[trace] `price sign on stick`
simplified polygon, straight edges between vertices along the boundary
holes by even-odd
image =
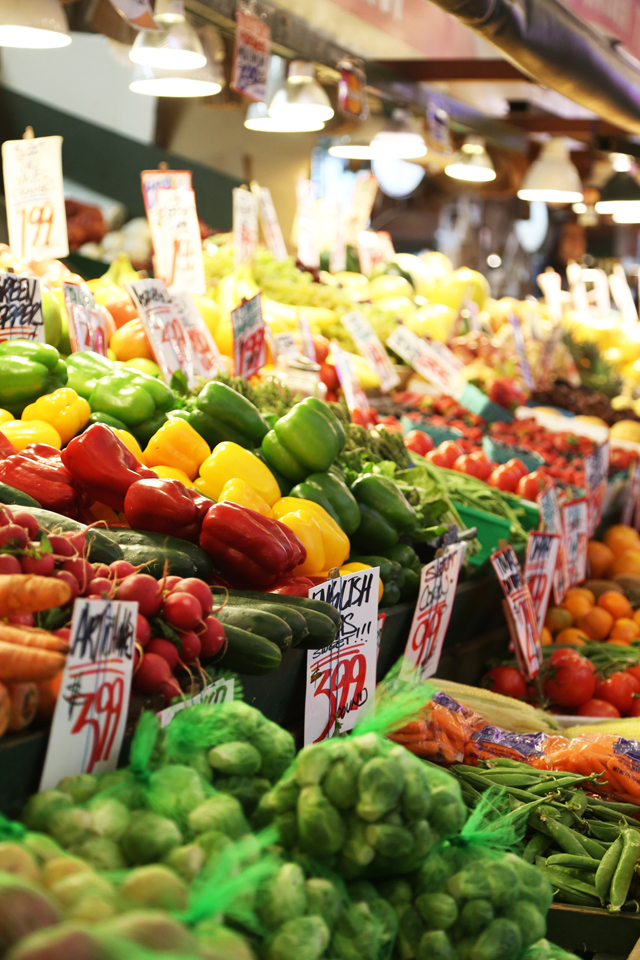
[[[588,501],[584,498],[570,502],[562,506],[562,517],[564,537],[564,544],[567,561],[567,589],[586,580],[588,532]]]
[[[360,311],[343,314],[342,323],[352,337],[360,353],[365,357],[380,379],[380,389],[384,392],[388,392],[400,383],[400,379],[393,366],[386,351],[370,323]]]
[[[628,495],[625,501],[622,513],[621,523],[628,526],[634,525],[637,530],[639,526],[640,514],[640,461],[632,461]]]
[[[261,294],[256,294],[253,298],[243,301],[231,314],[234,344],[235,376],[249,378],[258,372],[266,363],[265,327],[261,307]]]
[[[516,655],[520,669],[527,679],[532,679],[538,674],[543,658],[537,624],[537,620],[529,588],[524,580],[521,569],[514,551],[510,546],[491,555],[491,562],[495,570],[506,598],[506,602],[510,617],[509,625],[513,628],[513,637]]]
[[[157,713],[161,728],[166,727],[176,714],[186,708],[200,703],[213,704],[225,703],[234,700],[235,692],[235,681],[233,677],[221,677],[205,687],[199,694],[165,708]]]
[[[189,383],[195,382],[193,357],[190,338],[181,314],[162,280],[145,279],[128,283],[127,288],[135,304],[165,382],[169,385],[174,372],[183,371]]]
[[[261,102],[265,101],[266,84],[269,65],[271,44],[271,32],[266,22],[251,14],[238,9],[236,13],[236,32],[233,64],[230,85],[233,90],[254,101]]]
[[[164,190],[173,189],[192,190],[192,176],[191,171],[185,170],[180,171],[166,170],[148,170],[141,173],[141,183],[144,203],[150,230],[154,255],[154,269],[157,276],[164,278],[168,269],[164,262],[165,251],[162,230],[162,221],[163,215],[160,208],[160,193]]]
[[[434,675],[437,671],[443,643],[450,620],[461,563],[466,549],[466,543],[458,543],[447,547],[443,555],[422,567],[419,593],[405,650],[400,674],[400,678],[423,680]]]
[[[556,567],[553,579],[554,599],[556,605],[560,606],[568,589],[567,582],[568,576],[562,517],[558,502],[555,484],[551,484],[538,494],[537,501],[540,508],[541,523],[544,531],[558,535],[560,539]]]
[[[190,386],[190,375],[195,385],[196,378],[212,379],[221,365],[221,359],[219,350],[206,324],[193,300],[187,292],[173,292],[171,298],[179,314],[188,339],[190,349],[189,354],[190,370],[185,372]]]
[[[317,268],[320,264],[319,231],[316,203],[313,194],[313,186],[310,180],[297,176],[296,181],[298,251],[298,260],[308,268]]]
[[[28,261],[65,257],[69,254],[63,184],[61,151],[62,136],[47,137],[5,141],[2,145],[2,154],[6,207],[10,247],[14,256]]]
[[[350,355],[336,344],[332,342],[331,351],[337,375],[350,411],[357,410],[364,412],[369,409],[369,404],[353,365]]]
[[[243,188],[234,188],[232,192],[233,202],[234,266],[238,267],[243,264],[252,264],[254,259],[258,241],[258,210],[256,198],[252,192]]]
[[[371,172],[362,171],[357,174],[349,211],[345,225],[345,242],[356,247],[359,235],[368,225],[377,193],[378,185],[375,177]]]
[[[255,180],[251,185],[251,189],[258,202],[259,218],[263,233],[269,249],[275,260],[287,260],[287,252],[278,218],[269,188],[260,186]]]
[[[96,306],[94,297],[87,285],[83,283],[73,283],[64,281],[63,286],[64,299],[69,323],[69,337],[73,352],[89,350],[106,357],[108,346],[106,323],[104,316]]]
[[[156,257],[156,264],[161,264],[161,270],[157,270],[158,277],[164,279],[170,291],[181,290],[196,295],[203,295],[207,292],[199,224],[196,208],[194,190],[166,188],[158,191],[158,221],[160,241],[162,250],[160,258]]]
[[[141,30],[148,30],[159,29],[154,19],[152,9],[149,0],[110,0],[113,6],[128,23],[136,29]]]
[[[54,788],[63,777],[83,773],[98,773],[116,768],[128,713],[138,606],[137,602],[77,599],[74,606],[70,642],[70,651],[63,673],[59,696],[56,704],[40,788],[42,790]]]
[[[398,326],[387,339],[387,346],[400,356],[406,363],[427,380],[454,397],[460,393],[459,376],[464,367],[462,363],[449,348],[437,341],[427,341],[421,338],[404,326]]]
[[[309,597],[330,603],[342,614],[342,622],[335,640],[330,646],[319,650],[310,650],[307,654],[304,738],[305,745],[317,742],[353,728],[362,716],[374,709],[378,642],[378,610],[379,568],[375,567],[330,580],[309,590]]]
[[[584,462],[586,493],[588,504],[588,533],[592,536],[601,519],[603,503],[607,487],[610,453],[610,446],[609,441],[595,448],[592,454],[585,458]]]
[[[42,311],[40,278],[21,277],[16,274],[0,272],[0,342],[12,339],[26,339],[45,343],[44,319]]]
[[[541,636],[547,611],[561,539],[558,534],[535,531],[531,531],[528,536],[524,575],[525,582],[529,588],[537,619],[538,631],[538,636]]]

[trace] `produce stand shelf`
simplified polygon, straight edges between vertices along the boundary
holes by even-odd
[[[547,918],[547,938],[567,950],[581,955],[599,953],[609,956],[627,958],[640,938],[640,914],[625,913],[613,914],[601,909],[593,909],[553,903]]]

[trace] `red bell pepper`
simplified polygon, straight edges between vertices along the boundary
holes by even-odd
[[[129,487],[124,498],[124,512],[130,527],[137,530],[149,530],[178,537],[197,543],[204,516],[212,504],[211,500],[184,486],[179,480],[157,478],[138,480]]]
[[[211,506],[205,516],[199,541],[202,548],[210,554],[217,569],[233,585],[250,585],[268,588],[306,559],[306,550],[296,535],[279,521],[268,518],[253,510],[229,501],[222,501]]]
[[[71,440],[61,455],[64,464],[81,487],[91,502],[98,501],[119,512],[123,511],[125,494],[132,484],[142,479],[158,479],[157,474],[140,464],[126,446],[106,424],[95,423],[80,435]]]
[[[5,435],[0,432],[0,459],[4,459],[7,457],[17,453],[17,449]]]
[[[309,590],[313,588],[315,578],[308,578],[300,576],[301,577],[292,577],[284,578],[279,580],[269,588],[267,592],[283,595],[305,597],[309,597]],[[319,578],[319,582],[324,582],[325,578]]]
[[[60,453],[56,448],[46,444],[34,443],[26,446],[21,452],[8,456],[0,461],[0,481],[9,485],[35,498],[43,508],[75,518],[77,511],[77,493],[72,475],[63,464]]]

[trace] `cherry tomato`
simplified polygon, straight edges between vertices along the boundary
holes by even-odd
[[[482,685],[497,693],[519,699],[525,697],[527,693],[527,687],[524,679],[521,674],[516,668],[509,666],[500,666],[494,668],[487,673],[483,679]]]
[[[546,483],[544,476],[537,470],[525,476],[521,477],[516,488],[516,493],[525,499],[535,502],[541,490],[543,490]]]
[[[452,466],[453,470],[478,478],[480,478],[480,468],[477,462],[473,460],[473,455],[464,454],[456,459]]]
[[[529,473],[529,471],[523,461],[518,458],[512,458],[504,465],[511,469],[517,471],[520,477],[522,477]]]
[[[596,691],[596,673],[594,665],[586,658],[572,650],[559,649],[553,652],[545,667],[543,687],[545,695],[559,706],[577,707],[591,699]]]
[[[617,672],[612,674],[605,680],[600,681],[595,688],[595,696],[612,704],[622,715],[626,715],[630,712],[633,705],[635,686],[635,678],[624,672]]]
[[[581,705],[577,712],[579,716],[620,718],[620,714],[616,707],[607,701],[595,698],[593,698]]]
[[[426,458],[428,461],[436,466],[445,468],[449,466],[449,460],[446,454],[442,453],[439,449],[436,449],[427,453]]]
[[[405,447],[413,452],[423,456],[434,449],[434,443],[429,434],[417,429],[409,431],[405,436],[404,441]]]
[[[492,471],[487,480],[489,486],[508,492],[515,492],[517,486],[519,481],[519,476],[514,470],[505,464]]]
[[[437,449],[447,458],[447,467],[452,467],[456,459],[465,454],[464,447],[459,443],[455,441],[445,441],[439,445]]]
[[[477,476],[482,480],[486,480],[491,474],[493,467],[492,461],[490,459],[482,450],[470,454],[470,458],[477,465],[478,471]]]

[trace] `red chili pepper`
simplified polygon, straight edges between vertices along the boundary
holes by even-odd
[[[123,511],[125,494],[132,484],[142,479],[158,479],[155,473],[140,464],[125,445],[107,424],[95,423],[79,436],[71,440],[61,455],[63,463],[77,482],[92,500],[96,500],[119,512]]]
[[[213,502],[186,487],[179,481],[174,479],[156,479],[145,479],[134,482],[127,491],[124,500],[124,512],[130,527],[136,530],[148,530],[174,536],[197,543],[204,516]]]
[[[64,465],[59,450],[46,444],[35,443],[27,445],[20,453],[15,453],[0,461],[0,481],[9,485],[33,497],[46,509],[72,517],[76,516],[76,500],[77,494],[71,473]]]

